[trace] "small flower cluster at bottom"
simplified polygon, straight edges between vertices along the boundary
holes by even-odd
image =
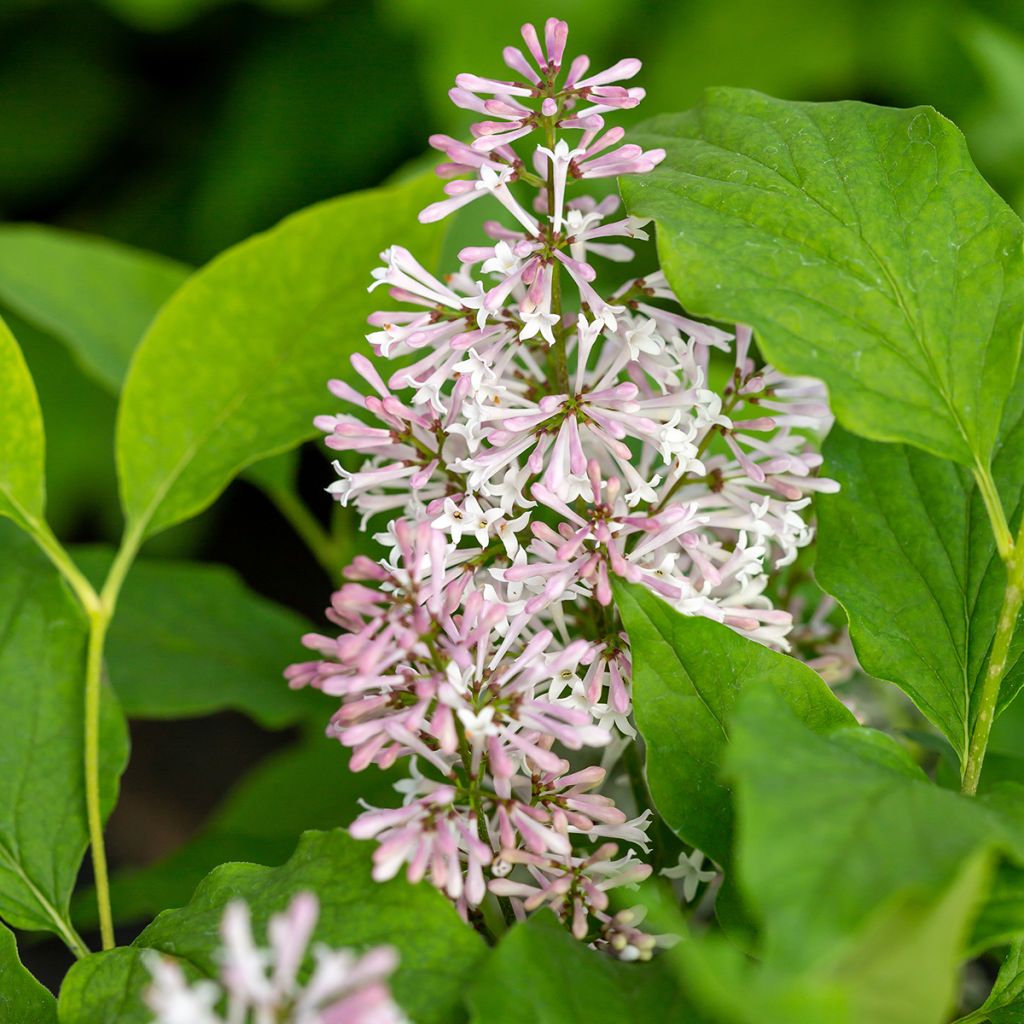
[[[333,950],[320,944],[312,949],[316,964],[305,986],[297,980],[319,915],[319,903],[312,893],[299,893],[283,913],[271,917],[267,930],[270,947],[266,949],[254,945],[249,907],[241,900],[228,905],[221,921],[220,983],[207,979],[189,983],[179,963],[152,951],[144,959],[153,981],[145,993],[145,1002],[156,1016],[150,1024],[408,1024],[407,1018],[393,1001],[386,981],[397,965],[397,954],[391,947],[379,946],[360,956],[348,950]],[[226,1003],[225,1017],[217,1008]]]

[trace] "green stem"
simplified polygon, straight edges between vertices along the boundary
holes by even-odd
[[[114,938],[107,863],[104,838],[100,786],[100,710],[101,706],[103,650],[117,592],[134,554],[124,546],[115,559],[102,594],[98,595],[45,522],[30,519],[31,535],[69,585],[86,614],[89,626],[87,645],[83,717],[84,745],[84,780],[87,826],[96,888],[102,945],[104,949],[114,948]],[[77,934],[64,938],[78,958],[89,951]]]
[[[558,316],[559,320],[555,327],[556,342],[551,351],[553,372],[558,392],[569,396],[570,392],[566,346],[566,334],[562,324],[562,306],[560,280],[560,264],[554,260],[551,270],[552,277],[551,290],[551,312]]]
[[[90,614],[99,607],[100,599],[92,585],[71,559],[67,552],[54,535],[46,522],[32,518],[26,518],[25,522],[31,535],[38,546],[60,573],[65,580],[86,613]]]
[[[137,523],[128,529],[112,564],[99,597],[99,606],[90,611],[85,688],[85,719],[84,723],[85,749],[84,763],[87,818],[102,945],[103,950],[112,949],[115,945],[103,824],[100,776],[100,733],[104,644],[116,607],[121,587],[144,538],[144,527]]]
[[[89,615],[89,627],[85,688],[85,744],[84,763],[87,815],[94,879],[96,888],[102,946],[105,951],[114,947],[114,938],[108,872],[103,829],[100,784],[100,708],[101,704],[103,649],[110,616],[106,608],[100,608]]]
[[[974,475],[988,513],[998,552],[1005,565],[1007,579],[999,619],[979,697],[977,715],[969,740],[966,758],[963,766],[961,792],[971,796],[976,793],[998,704],[1001,684],[1006,673],[1010,647],[1024,600],[1024,522],[1015,541],[1009,527],[994,480],[988,467],[976,465]]]
[[[1009,649],[1024,600],[1024,529],[1016,544],[1011,546],[1011,555],[1006,565],[1007,582],[997,628],[980,694],[978,709],[963,769],[961,791],[969,796],[976,793],[998,702],[1001,684],[1007,670]]]
[[[551,352],[551,363],[556,386],[559,392],[566,395],[570,394],[567,354],[566,335],[562,322],[562,304],[560,274],[560,262],[551,258],[551,312],[559,318],[554,328],[556,340]],[[555,190],[553,165],[550,161],[544,184],[546,192],[548,213],[553,215]],[[553,150],[555,143],[554,118],[547,118],[545,124],[546,139],[548,148]],[[549,235],[549,240],[553,243],[553,235]]]
[[[85,718],[84,725],[85,747],[84,763],[87,818],[102,945],[103,950],[112,949],[115,945],[103,824],[100,776],[100,733],[104,644],[124,580],[144,538],[144,524],[136,523],[128,528],[113,562],[99,597],[99,606],[89,612],[89,627],[85,688]]]
[[[1013,554],[1014,543],[1012,535],[1004,513],[998,491],[989,468],[977,463],[974,472],[974,477],[980,492],[988,514],[1000,557],[1008,565]]]

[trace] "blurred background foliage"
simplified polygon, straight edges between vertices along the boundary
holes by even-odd
[[[160,255],[147,269],[146,295],[171,290],[184,272],[305,205],[379,182],[422,159],[430,132],[464,133],[470,117],[447,102],[446,91],[459,70],[501,75],[501,47],[516,40],[520,23],[555,14],[571,22],[570,51],[586,50],[598,66],[629,54],[643,59],[648,115],[692,106],[707,85],[747,86],[795,100],[852,98],[893,105],[932,104],[963,128],[980,169],[1018,212],[1024,212],[1024,3],[1016,0],[538,0],[483,5],[477,0],[364,0],[0,0],[0,222],[32,221],[123,242]],[[122,921],[142,918],[186,896],[197,879],[218,861],[240,856],[284,857],[301,827],[330,827],[350,804],[343,756],[317,738],[327,711],[300,724],[251,720],[242,700],[200,707],[191,721],[166,722],[157,707],[135,707],[133,759],[109,833]],[[42,275],[59,290],[62,269],[44,248],[29,263],[11,228],[0,225],[0,309],[23,346],[38,386],[47,424],[50,519],[62,540],[100,545],[115,543],[120,527],[112,453],[118,353],[99,353],[97,365],[79,364],[60,342],[62,323],[33,315],[31,283]],[[267,608],[222,634],[249,656],[212,661],[211,676],[229,673],[237,690],[297,659],[303,619],[318,620],[331,580],[296,532],[292,461],[280,460],[245,474],[208,513],[155,539],[145,553],[226,564],[259,593],[299,613],[267,635]],[[323,488],[332,474],[317,447],[305,446],[297,463],[300,497],[326,527],[331,513]],[[284,790],[313,795],[313,806],[290,804],[293,816],[267,812]],[[118,310],[117,336],[130,346],[142,326],[131,308]],[[162,610],[141,601],[131,609],[139,637]],[[118,654],[145,674],[146,655],[127,634]],[[88,283],[103,316],[104,263],[97,255]],[[262,767],[216,811],[214,806],[248,766],[262,760]],[[338,557],[346,547],[345,521],[332,525]],[[188,651],[198,666],[205,640],[201,635]],[[449,238],[448,252],[457,249],[465,224]],[[90,925],[87,899],[80,904],[83,926]],[[179,632],[164,630],[166,644],[178,643]]]

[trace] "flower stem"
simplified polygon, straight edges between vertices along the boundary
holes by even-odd
[[[560,263],[556,260],[551,258],[551,313],[558,316],[558,322],[553,326],[556,340],[551,352],[551,359],[553,374],[558,391],[566,395],[570,394],[566,345],[566,334],[562,321],[562,303],[560,273]],[[555,198],[555,169],[553,161],[549,160],[547,174],[544,182],[548,214],[553,212]],[[548,148],[553,149],[555,144],[554,118],[547,118],[545,128]],[[553,236],[549,235],[549,239],[554,242]]]

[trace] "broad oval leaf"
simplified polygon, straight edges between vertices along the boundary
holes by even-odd
[[[837,417],[849,429],[876,440],[905,442],[970,466],[987,465],[1018,362],[1024,318],[1024,226],[975,169],[960,131],[931,108],[891,109],[856,102],[810,103],[781,101],[746,89],[710,89],[701,104],[687,113],[656,118],[642,126],[634,141],[667,149],[667,158],[653,174],[626,178],[622,185],[630,213],[656,219],[662,267],[684,305],[695,314],[753,324],[768,359],[786,372],[816,376],[827,382]]]
[[[21,963],[14,934],[0,924],[0,1021],[16,1024],[57,1024],[56,1003],[50,992],[41,985]]]
[[[123,506],[131,529],[149,535],[192,516],[208,506],[241,468],[315,435],[311,419],[324,408],[324,384],[329,378],[350,373],[347,354],[364,344],[366,317],[378,306],[377,296],[366,293],[370,272],[387,246],[398,243],[414,250],[425,265],[432,265],[444,229],[417,225],[416,214],[436,192],[436,181],[420,177],[405,184],[341,197],[295,214],[270,231],[234,247],[195,274],[163,308],[137,351],[124,386],[117,428],[117,456]]]
[[[840,482],[839,493],[821,496],[818,503],[819,529],[816,578],[845,607],[859,660],[868,673],[898,684],[947,738],[962,760],[977,711],[976,693],[981,684],[999,616],[1006,580],[981,497],[968,470],[910,447],[867,441],[836,427],[824,445],[825,473]],[[993,468],[1005,507],[1014,520],[1024,494],[1024,415],[1004,437]],[[1019,630],[1012,646],[999,704],[1005,708],[1024,682],[1024,637]]]
[[[909,895],[926,900],[940,895],[969,859],[986,851],[1006,853],[1016,864],[1024,863],[1024,844],[1018,830],[1006,824],[998,810],[934,785],[888,736],[865,729],[840,729],[827,736],[817,735],[799,722],[778,694],[763,686],[745,693],[737,711],[726,767],[735,786],[738,827],[737,869],[749,904],[764,922],[763,949],[765,961],[791,969],[827,964],[848,945],[851,934],[868,926],[874,914]]]
[[[743,690],[763,683],[774,687],[806,724],[819,733],[854,724],[854,718],[817,675],[804,664],[740,636],[730,628],[702,617],[684,616],[642,586],[616,582],[615,598],[629,637],[633,674],[633,695],[636,723],[646,745],[646,775],[653,801],[669,828],[723,866],[731,859],[732,818],[731,791],[720,775],[733,711]]]
[[[474,978],[467,994],[471,1024],[519,1024],[526,1021],[548,1024],[613,1021],[680,1021],[697,1024],[702,1020],[684,998],[667,958],[659,957],[649,963],[624,963],[604,953],[596,952],[572,937],[552,913],[544,910],[507,932]]]
[[[42,415],[33,381],[19,346],[4,321],[0,319],[0,442],[0,516],[10,517],[28,530],[43,518],[45,503],[45,439]]]
[[[246,899],[252,910],[254,933],[262,939],[269,916],[284,909],[297,891],[313,891],[319,897],[321,912],[313,941],[335,947],[351,947],[361,950],[383,943],[398,949],[401,963],[391,982],[396,1000],[416,1024],[452,1024],[464,1018],[461,1006],[463,987],[486,951],[481,937],[460,919],[446,898],[426,882],[413,886],[401,878],[378,884],[371,879],[372,844],[360,843],[338,831],[305,833],[289,862],[275,868],[239,863],[222,865],[204,880],[186,908],[164,912],[140,934],[131,947],[81,961],[69,971],[59,1001],[61,1024],[132,1024],[149,1020],[140,995],[149,975],[139,961],[139,950],[152,949],[177,958],[200,975],[215,977],[218,972],[219,927],[225,906],[234,899]]]
[[[0,706],[4,709],[0,719],[0,916],[17,928],[53,931],[72,946],[77,941],[68,922],[69,899],[88,843],[83,775],[82,693],[87,629],[83,614],[58,575],[27,537],[8,524],[0,524]],[[101,720],[101,802],[106,815],[114,804],[119,776],[127,760],[127,735],[124,720],[109,691],[104,692]]]
[[[983,849],[967,857],[955,870],[951,881],[932,898],[922,898],[912,891],[901,893],[873,914],[868,924],[844,952],[829,973],[847,987],[855,1021],[859,1024],[947,1024],[960,988],[959,970],[967,959],[967,936],[991,879],[992,854]]]
[[[68,346],[88,374],[115,394],[119,389],[132,354],[159,307],[186,279],[190,269],[174,260],[101,238],[35,224],[0,225],[0,302]]]

